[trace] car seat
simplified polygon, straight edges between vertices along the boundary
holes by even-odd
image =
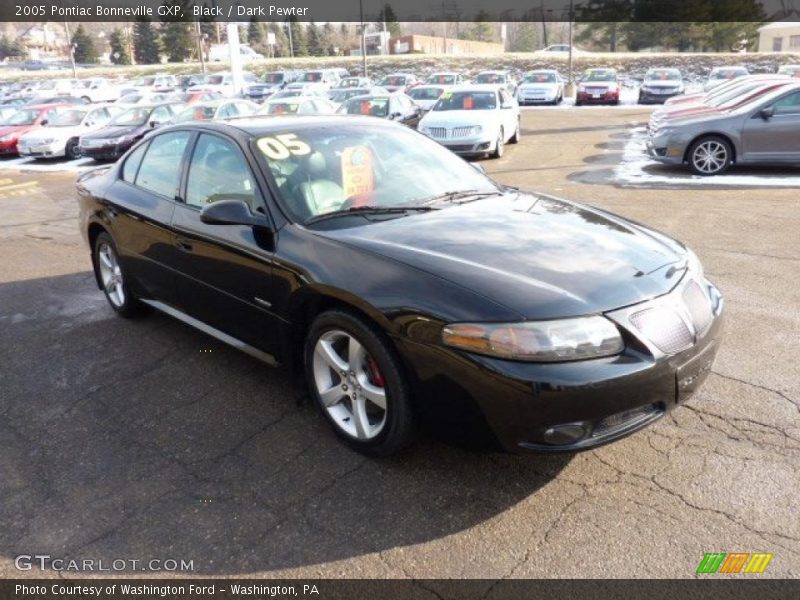
[[[295,189],[295,196],[303,201],[305,206],[300,209],[305,210],[312,216],[326,213],[339,209],[345,200],[344,192],[341,186],[327,177],[328,171],[326,158],[321,152],[315,151],[306,157],[304,171],[309,179],[297,185]]]

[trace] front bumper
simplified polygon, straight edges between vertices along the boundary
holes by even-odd
[[[18,155],[17,145],[17,141],[15,138],[14,140],[7,142],[0,143],[0,156],[5,156]]]
[[[496,139],[489,136],[484,133],[479,136],[465,137],[437,138],[429,135],[429,137],[453,152],[462,156],[479,156],[496,150]]]
[[[558,92],[553,90],[542,91],[528,90],[518,90],[517,95],[517,100],[519,105],[540,104],[546,104],[555,103],[558,99]]]
[[[45,144],[35,142],[23,144],[18,143],[17,148],[19,155],[23,157],[46,158],[51,158],[64,157],[66,153],[64,143],[56,142]]]
[[[619,92],[607,92],[599,94],[578,91],[576,94],[576,103],[583,104],[615,104],[619,102],[620,97]]]
[[[97,160],[115,160],[122,156],[132,145],[133,141],[118,143],[86,146],[82,145],[80,147],[81,155],[90,158]]]
[[[679,145],[669,144],[665,142],[661,143],[651,137],[646,144],[647,155],[654,160],[666,164],[680,165],[684,162],[683,158],[685,154],[685,148]]]
[[[669,99],[680,95],[683,93],[678,91],[662,92],[656,92],[640,89],[639,96],[639,104],[664,104]]]
[[[560,363],[531,363],[510,361],[452,351],[445,348],[415,343],[413,348],[404,348],[404,358],[412,364],[423,411],[440,418],[444,415],[479,415],[495,439],[506,451],[572,452],[590,449],[624,437],[649,425],[691,396],[709,374],[719,346],[723,322],[723,299],[711,282],[703,281],[713,317],[689,348],[667,355],[642,342],[631,326],[619,323],[627,348],[619,355],[600,359]],[[650,305],[659,299],[623,310],[625,315]],[[616,321],[621,314],[609,313],[608,317]],[[672,298],[673,291],[662,298]]]

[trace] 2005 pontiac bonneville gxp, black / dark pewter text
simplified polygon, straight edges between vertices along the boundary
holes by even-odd
[[[189,123],[158,130],[137,144],[117,164],[86,173],[78,179],[81,230],[90,247],[97,282],[115,311],[126,318],[152,306],[270,363],[301,366],[311,394],[339,436],[362,453],[387,456],[410,443],[420,421],[472,429],[477,426],[507,450],[576,451],[613,441],[652,423],[693,392],[709,372],[719,343],[724,302],[692,251],[665,235],[597,209],[498,185],[479,170],[426,137],[387,120],[347,116],[251,118],[220,123]]]

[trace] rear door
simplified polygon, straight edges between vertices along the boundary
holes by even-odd
[[[745,161],[759,161],[800,162],[800,91],[793,91],[776,100],[765,108],[772,108],[773,114],[767,118],[762,117],[760,110],[746,119],[743,130],[743,147]]]
[[[273,245],[272,235],[245,225],[207,225],[200,220],[200,211],[204,206],[222,200],[238,199],[247,203],[253,213],[266,213],[265,204],[250,165],[240,147],[230,138],[216,133],[204,132],[197,137],[188,166],[183,201],[176,205],[172,223],[175,234],[178,303],[186,313],[223,332],[264,351],[274,353],[277,347],[277,321],[270,309],[274,300],[271,282]]]

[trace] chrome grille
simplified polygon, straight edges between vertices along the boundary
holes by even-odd
[[[695,281],[691,281],[685,288],[683,292],[682,297],[697,332],[701,333],[705,332],[712,322],[713,318],[710,302],[699,286]]]
[[[456,127],[451,130],[451,136],[452,138],[468,136],[472,127]]]
[[[673,354],[691,347],[694,342],[694,336],[676,311],[666,306],[658,306],[639,311],[630,315],[629,319],[632,325],[638,329],[646,338],[663,352]]]
[[[442,127],[429,127],[429,132],[432,137],[439,138],[447,138],[447,132],[446,128]]]

